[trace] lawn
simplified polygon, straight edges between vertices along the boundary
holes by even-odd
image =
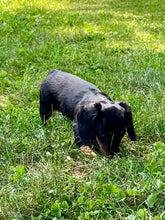
[[[44,0],[0,0],[0,7],[0,219],[9,220],[25,220],[86,219],[106,219],[145,220],[149,219],[158,220],[165,219],[165,101],[165,0],[131,0],[127,1],[121,0],[72,0],[68,1]],[[138,141],[132,143],[126,135],[122,141],[121,145],[122,159],[117,156],[110,160],[98,151],[96,159],[83,155],[74,143],[72,122],[57,111],[46,128],[42,125],[39,114],[39,92],[41,83],[51,69],[56,69],[72,73],[96,85],[116,101],[124,100],[132,106],[134,124]]]

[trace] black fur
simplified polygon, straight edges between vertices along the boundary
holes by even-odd
[[[76,144],[80,147],[84,145],[90,146],[96,141],[100,147],[104,152],[107,156],[112,155],[119,152],[119,145],[127,129],[128,135],[133,142],[136,139],[133,125],[132,114],[130,106],[124,102],[116,102],[112,101],[110,97],[104,93],[103,93],[93,84],[81,79],[74,75],[56,70],[51,70],[48,75],[41,85],[40,96],[40,115],[44,124],[49,118],[53,110],[57,110],[61,112],[68,117],[73,121],[73,127],[75,135],[75,140]]]

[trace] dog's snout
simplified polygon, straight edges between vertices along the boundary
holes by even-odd
[[[96,140],[102,152],[103,151],[107,157],[108,156],[113,152],[111,152],[113,147],[114,134],[111,134],[107,139],[106,137],[100,138],[96,135]]]
[[[106,146],[99,140],[98,136],[96,136],[96,140],[99,146],[100,149],[102,149],[100,150],[104,152],[106,156],[109,156],[109,150],[108,146]]]

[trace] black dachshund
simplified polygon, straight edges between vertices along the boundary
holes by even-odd
[[[130,106],[124,102],[116,102],[112,101],[110,97],[101,91],[93,84],[81,79],[74,75],[56,70],[51,70],[48,75],[41,85],[40,96],[40,115],[44,124],[49,118],[53,110],[58,110],[68,117],[73,121],[73,125],[75,140],[76,143],[80,148],[84,146],[90,146],[97,143],[101,150],[108,156],[113,155],[119,152],[119,145],[127,129],[128,134],[131,140],[135,141],[136,138],[134,130],[133,123],[132,114]]]

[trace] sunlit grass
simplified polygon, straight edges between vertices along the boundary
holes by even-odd
[[[80,219],[164,219],[164,153],[165,121],[164,117],[165,95],[165,80],[164,76],[165,64],[165,31],[164,22],[165,18],[163,1],[136,1],[109,1],[105,0],[97,1],[84,1],[72,0],[68,1],[42,0],[33,1],[21,0],[10,1],[1,0],[0,6],[0,142],[0,219]],[[123,100],[129,103],[132,108],[137,139],[135,143],[131,143],[126,135],[121,144],[122,159],[116,157],[111,161],[98,152],[96,158],[91,158],[83,155],[75,145],[74,141],[71,121],[59,113],[55,114],[47,128],[43,128],[39,115],[39,91],[41,83],[51,69],[57,69],[75,74],[97,85],[100,89],[108,94],[115,100]]]

